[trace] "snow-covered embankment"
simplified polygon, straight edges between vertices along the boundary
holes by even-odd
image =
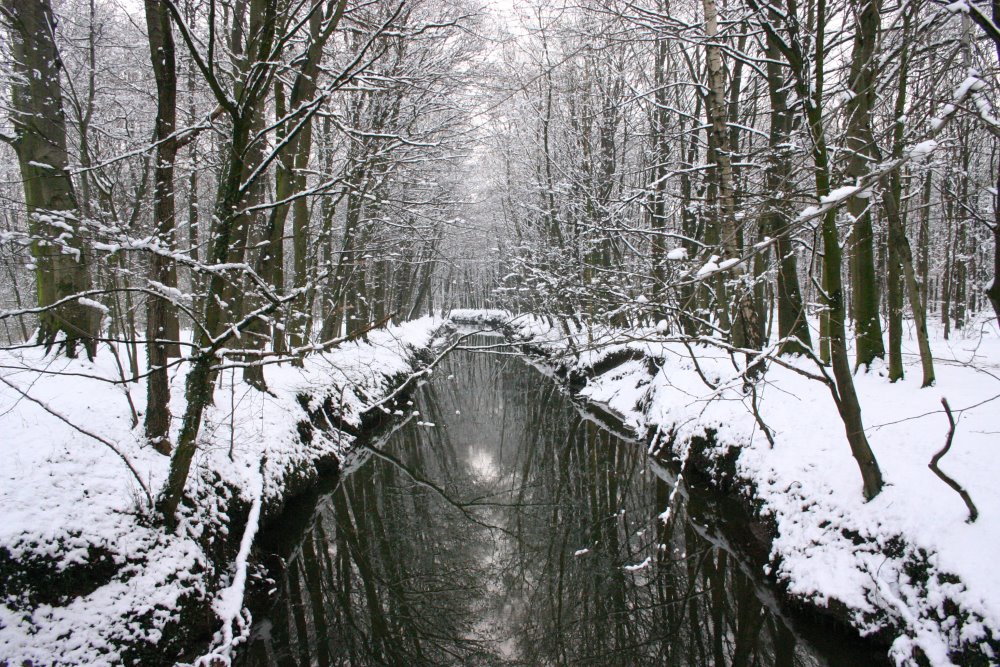
[[[507,333],[539,354],[561,376],[575,382],[584,398],[608,405],[649,441],[653,451],[680,461],[722,490],[741,495],[749,512],[771,529],[769,572],[794,602],[822,609],[866,634],[891,642],[890,653],[898,664],[966,665],[998,663],[1000,644],[1000,510],[998,436],[1000,425],[995,399],[1000,398],[1000,343],[989,321],[975,337],[932,340],[938,380],[934,387],[922,389],[915,341],[907,341],[907,379],[892,384],[878,368],[855,377],[867,432],[887,483],[879,497],[864,503],[860,476],[828,387],[795,371],[818,372],[814,362],[796,359],[792,369],[769,363],[765,381],[758,386],[756,410],[728,353],[716,347],[672,342],[656,331],[575,330],[571,322],[555,326],[538,319],[471,312],[452,313],[457,320],[500,323]],[[950,427],[939,399],[946,396],[958,420],[952,448],[939,466],[967,490],[980,511],[977,521],[967,524],[968,510],[960,497],[927,467],[944,444]],[[762,430],[770,429],[773,446]]]
[[[141,383],[123,383],[115,356],[104,346],[93,362],[41,356],[38,350],[3,352],[0,361],[0,508],[0,659],[14,664],[67,665],[168,664],[203,641],[206,631],[216,631],[212,646],[218,656],[228,656],[232,641],[249,625],[243,605],[252,539],[259,523],[277,517],[289,496],[306,488],[325,470],[334,468],[353,443],[369,411],[415,373],[421,359],[434,345],[439,323],[427,318],[370,333],[366,342],[352,342],[307,358],[304,367],[268,366],[268,394],[242,383],[239,370],[223,371],[204,424],[186,495],[196,500],[182,507],[183,519],[177,534],[169,534],[152,520],[149,502],[166,480],[169,460],[144,443],[141,424],[146,387]],[[183,411],[184,365],[172,375],[174,422]]]

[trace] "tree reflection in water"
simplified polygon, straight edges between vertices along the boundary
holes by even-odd
[[[671,476],[648,460],[641,444],[618,438],[588,418],[548,380],[516,358],[466,351],[453,353],[415,395],[413,409],[420,413],[379,445],[318,504],[312,521],[293,553],[269,618],[259,623],[239,662],[246,665],[544,665],[549,664],[786,666],[857,663],[845,653],[826,647],[822,652],[799,637],[767,602],[767,593],[709,531],[688,518],[685,495],[665,524],[659,517],[669,502]]]

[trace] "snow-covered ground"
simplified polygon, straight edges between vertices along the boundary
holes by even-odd
[[[588,380],[582,395],[610,406],[640,432],[654,439],[651,447],[670,446],[681,460],[695,436],[711,436],[712,450],[704,452],[718,475],[735,459],[736,487],[753,496],[761,514],[777,527],[769,568],[791,595],[823,605],[846,605],[852,623],[865,634],[886,630],[896,636],[890,653],[899,664],[912,664],[915,646],[936,666],[971,662],[996,664],[995,648],[1000,644],[1000,448],[1000,344],[995,321],[988,319],[945,342],[939,334],[932,339],[937,385],[923,389],[915,340],[905,340],[906,379],[891,384],[882,368],[855,377],[867,432],[887,485],[872,502],[864,502],[858,466],[853,459],[830,391],[824,385],[771,362],[758,390],[760,419],[773,433],[773,448],[751,408],[751,399],[728,354],[716,347],[667,342],[654,330],[623,332],[600,330],[577,332],[571,346],[562,328],[523,316],[512,320],[507,327],[571,371],[587,374],[596,365],[628,348],[642,354]],[[940,468],[967,490],[980,511],[976,523],[967,523],[968,512],[961,498],[927,467],[931,459],[944,445],[950,426],[940,401],[946,396],[958,422],[951,451],[940,461]],[[795,367],[817,373],[815,363],[799,358]],[[476,319],[472,312],[457,314],[460,319]],[[496,321],[497,313],[478,317]]]
[[[144,443],[141,423],[145,400],[145,384],[123,384],[114,355],[104,346],[93,362],[43,355],[36,349],[0,353],[0,573],[29,571],[35,575],[28,585],[8,578],[0,594],[0,663],[20,664],[29,660],[36,665],[115,665],[128,657],[141,664],[141,654],[121,655],[123,645],[154,650],[161,639],[177,647],[184,605],[204,608],[209,601],[220,618],[234,620],[234,627],[221,630],[216,642],[226,651],[225,640],[246,623],[241,613],[245,567],[218,567],[218,554],[210,553],[226,530],[232,506],[248,508],[250,531],[237,526],[245,545],[234,559],[243,566],[255,525],[254,515],[280,506],[290,486],[315,477],[317,462],[338,460],[354,439],[345,432],[313,430],[304,443],[298,428],[310,416],[297,397],[311,396],[313,411],[327,398],[347,424],[358,426],[362,413],[392,391],[401,374],[411,372],[416,352],[429,347],[439,323],[426,318],[369,334],[367,342],[353,342],[308,358],[303,368],[271,366],[265,371],[271,393],[261,393],[240,381],[240,371],[223,370],[213,406],[207,412],[187,489],[197,502],[189,508],[176,536],[150,523],[147,494],[155,495],[166,480],[169,460]],[[185,365],[171,375],[175,434],[184,407],[183,388]],[[73,593],[58,599],[43,581],[59,582],[59,588]],[[139,425],[134,427],[131,403],[138,414]],[[226,543],[240,545],[240,534]],[[221,488],[237,497],[219,496]]]
[[[992,321],[949,340],[933,339],[938,382],[922,390],[916,345],[907,339],[907,379],[891,384],[879,369],[856,377],[867,433],[886,480],[886,488],[873,502],[863,502],[860,477],[827,387],[773,363],[758,391],[760,420],[773,432],[773,447],[765,437],[729,355],[717,348],[668,342],[654,329],[627,332],[598,330],[576,332],[571,344],[560,327],[522,316],[508,322],[519,338],[545,350],[552,361],[582,374],[629,349],[633,357],[590,379],[582,394],[612,407],[637,429],[683,458],[693,437],[710,435],[715,474],[730,467],[776,529],[769,568],[792,595],[821,604],[844,606],[861,632],[887,630],[896,636],[892,651],[900,665],[911,661],[915,646],[935,665],[961,664],[974,653],[992,663],[1000,634],[1000,496],[995,483],[1000,477],[1000,338]],[[12,581],[0,593],[0,657],[14,664],[120,664],[120,647],[183,642],[178,624],[183,609],[212,607],[218,616],[235,621],[217,635],[221,646],[247,622],[240,614],[244,569],[231,566],[247,554],[231,547],[250,540],[252,530],[231,536],[229,557],[221,562],[210,541],[223,537],[234,504],[247,514],[275,512],[290,485],[316,474],[316,462],[339,459],[352,440],[348,433],[315,431],[307,444],[299,438],[299,425],[310,418],[297,396],[311,396],[311,411],[328,399],[350,425],[391,390],[391,378],[408,371],[416,350],[430,346],[436,323],[426,319],[369,335],[369,343],[351,343],[309,359],[304,368],[274,367],[266,371],[272,395],[253,390],[225,371],[206,421],[188,492],[197,499],[177,535],[167,535],[147,520],[146,490],[155,495],[166,477],[168,460],[144,444],[140,426],[133,427],[130,399],[141,419],[146,390],[142,384],[122,385],[116,360],[105,347],[94,362],[41,356],[37,351],[0,352],[0,571],[34,572],[34,581],[57,581],[67,597]],[[958,420],[953,446],[939,466],[970,493],[981,515],[970,525],[963,501],[926,466],[945,441],[949,426],[939,401],[946,396]],[[183,410],[183,367],[172,376],[175,422]],[[453,319],[508,320],[504,313],[452,312]],[[796,366],[815,374],[813,362],[799,359]],[[217,495],[221,478],[235,498]]]

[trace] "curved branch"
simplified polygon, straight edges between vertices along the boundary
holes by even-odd
[[[969,511],[969,516],[966,523],[974,523],[978,517],[978,511],[969,494],[961,485],[942,471],[938,466],[939,461],[951,448],[956,427],[956,423],[946,398],[942,398],[941,401],[949,421],[949,430],[944,447],[933,456],[928,466],[937,476],[960,495]]]

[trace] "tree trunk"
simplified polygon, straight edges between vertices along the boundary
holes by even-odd
[[[922,191],[920,223],[917,240],[919,287],[920,298],[925,314],[932,312],[930,294],[929,258],[930,250],[930,218],[932,187],[932,171],[928,169],[925,176]]]
[[[841,273],[842,265],[842,253],[836,221],[836,210],[830,210],[822,220],[824,283],[828,313],[831,362],[836,382],[837,406],[845,426],[846,435],[862,475],[864,497],[869,500],[875,497],[881,491],[883,484],[881,473],[864,432],[860,406],[855,390],[846,341],[844,292]],[[829,170],[820,166],[816,173],[817,194],[822,197],[829,194]],[[818,166],[828,164],[825,141],[820,139],[814,152]],[[811,105],[811,113],[817,126],[821,121],[819,109]]]
[[[666,79],[667,40],[658,39],[655,46],[656,58],[654,69],[655,89],[654,93],[655,107],[650,114],[651,126],[651,135],[650,140],[654,165],[652,170],[653,184],[650,207],[650,258],[653,286],[654,320],[658,321],[666,315],[663,306],[665,297],[667,276],[665,261],[666,200],[667,196],[668,161],[670,150],[670,142],[667,135],[669,121]]]
[[[940,314],[942,322],[944,339],[948,340],[950,335],[951,319],[951,301],[954,249],[952,232],[953,204],[950,196],[945,205],[946,233],[944,267],[941,282],[941,309]]]
[[[847,174],[856,179],[862,178],[869,172],[874,159],[874,139],[871,129],[871,116],[875,93],[875,47],[878,39],[881,5],[879,0],[861,0],[854,5],[856,16],[850,78],[851,98],[848,104],[847,146],[850,154],[847,167]],[[853,291],[853,308],[856,332],[856,367],[869,367],[873,360],[885,356],[879,312],[880,299],[878,278],[875,270],[872,221],[867,198],[853,197],[847,201],[847,209],[854,220]]]
[[[174,249],[175,209],[174,171],[177,143],[173,137],[176,127],[176,75],[175,52],[169,13],[162,0],[145,0],[145,12],[150,53],[157,89],[157,112],[155,138],[157,143],[154,177],[153,215],[157,241],[161,249],[168,251]],[[149,296],[146,305],[146,331],[149,374],[147,384],[147,406],[144,425],[146,437],[157,450],[165,454],[169,453],[170,399],[167,368],[168,356],[179,356],[179,325],[176,312],[167,299]],[[150,253],[150,280],[168,287],[176,287],[176,270],[173,262],[159,253]]]
[[[250,220],[245,210],[247,192],[259,176],[258,165],[247,161],[254,147],[252,131],[267,89],[267,77],[253,77],[243,68],[243,78],[233,87],[240,93],[231,97],[219,95],[221,104],[225,103],[231,125],[229,140],[224,149],[225,164],[218,180],[211,249],[206,259],[209,264],[230,264],[243,259]],[[227,277],[220,271],[214,271],[209,278],[202,332],[198,339],[198,349],[187,377],[185,393],[187,404],[176,449],[171,458],[168,480],[158,502],[158,509],[167,526],[172,529],[177,525],[176,511],[181,501],[197,444],[204,408],[212,402],[215,355],[218,348],[231,336],[236,319],[225,297],[232,290],[231,285],[242,280],[241,275]],[[248,62],[256,63],[267,62],[275,36],[277,3],[272,0],[252,0],[247,34],[253,36],[247,47]],[[236,48],[233,55],[239,60],[241,53]]]
[[[935,380],[933,364],[927,330],[926,300],[922,295],[916,276],[911,248],[906,233],[901,211],[902,191],[902,180],[899,171],[894,170],[883,187],[883,206],[886,212],[888,226],[890,269],[889,273],[890,331],[890,380],[894,381],[903,377],[902,354],[902,324],[903,288],[908,297],[914,320],[923,373],[923,388],[932,385]],[[893,137],[893,159],[900,159],[904,154],[904,113],[909,55],[907,37],[911,23],[911,10],[907,9],[903,19],[903,46],[900,53],[900,69],[895,107],[895,122]]]
[[[986,289],[986,294],[993,308],[998,321],[998,325],[1000,325],[1000,189],[998,190],[998,194],[994,196],[994,219],[991,229],[994,244],[993,247],[993,276]],[[998,173],[996,185],[1000,188],[1000,172]]]
[[[719,191],[721,248],[727,258],[740,258],[742,251],[735,216],[735,192],[731,156],[730,135],[727,127],[725,90],[726,80],[722,59],[722,49],[718,42],[718,13],[716,0],[702,0],[705,15],[706,53],[709,89],[706,101],[706,111],[713,140]],[[752,289],[745,282],[745,268],[740,263],[734,269],[736,286],[737,318],[733,341],[738,345],[753,349],[761,349],[759,317],[753,298]],[[747,371],[756,372],[753,368]],[[729,307],[722,303],[723,308]]]
[[[775,250],[777,262],[776,289],[777,293],[778,335],[780,339],[795,339],[782,344],[779,350],[779,354],[799,354],[811,347],[811,336],[799,286],[796,253],[787,229],[788,209],[788,198],[786,194],[791,177],[791,166],[787,146],[789,138],[791,116],[788,111],[786,85],[778,59],[781,55],[769,43],[767,68],[769,97],[771,103],[769,140],[770,158],[766,175],[766,188],[769,196],[764,225],[765,232],[775,238]]]
[[[694,240],[698,237],[696,217],[692,209],[694,193],[690,172],[698,158],[698,143],[696,133],[691,132],[687,147],[682,140],[681,149],[680,200],[681,231],[686,240],[683,246],[687,253],[687,257],[693,259],[699,251]],[[697,310],[699,293],[701,288],[683,281],[680,292],[680,324],[685,335],[696,336],[702,326],[690,315]],[[680,134],[684,137],[686,126],[685,117],[680,118]]]
[[[889,358],[888,369],[890,382],[894,382],[904,377],[904,370],[902,358],[903,314],[903,292],[901,247],[903,240],[899,238],[899,234],[903,229],[903,221],[889,221],[888,244],[887,287],[886,291],[889,350]]]
[[[830,387],[845,429],[848,441],[862,477],[864,497],[869,500],[878,495],[884,485],[881,472],[865,435],[860,406],[854,385],[846,341],[844,291],[842,277],[842,252],[836,220],[836,208],[830,208],[821,220],[823,247],[823,286],[826,309],[831,362],[835,380]],[[800,41],[795,21],[788,21],[789,40],[782,40],[770,21],[778,21],[777,11],[771,8],[762,25],[771,44],[783,54],[794,76],[795,89],[803,104],[807,127],[813,148],[814,173],[817,199],[829,195],[831,169],[822,115],[824,74],[826,0],[817,0],[815,22],[821,28],[816,32],[815,51],[808,58]],[[757,13],[763,12],[757,0],[747,0]],[[789,15],[795,15],[794,3],[789,3]]]
[[[35,263],[38,305],[45,310],[38,314],[39,326],[36,340],[50,351],[57,341],[68,356],[75,356],[78,345],[82,345],[90,358],[95,354],[101,323],[101,310],[69,297],[91,290],[90,256],[79,216],[79,209],[68,169],[66,130],[60,75],[61,63],[54,38],[55,22],[49,0],[0,0],[0,9],[7,19],[13,70],[16,74],[11,84],[11,119],[15,136],[10,139],[17,155],[32,239],[31,248]]]

